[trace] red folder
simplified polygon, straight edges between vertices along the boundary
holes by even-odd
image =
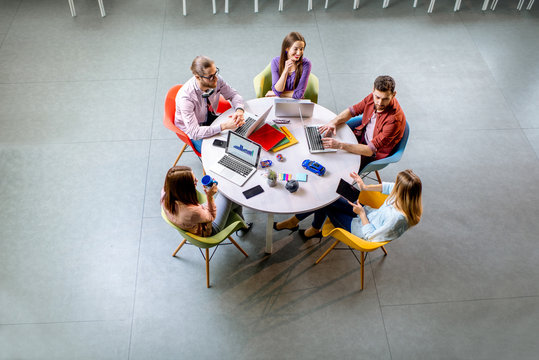
[[[268,124],[264,124],[263,126],[251,134],[248,138],[262,146],[264,150],[268,151],[278,143],[284,138],[285,138],[285,134],[277,130]]]

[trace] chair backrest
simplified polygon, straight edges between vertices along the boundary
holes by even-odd
[[[405,130],[402,138],[392,151],[390,155],[385,158],[373,161],[365,166],[366,167],[362,169],[361,173],[368,173],[374,171],[380,170],[384,168],[389,164],[398,162],[402,157],[404,151],[406,147],[409,136],[409,126],[407,121],[405,125]]]
[[[271,64],[270,62],[253,80],[253,82],[255,93],[257,98],[261,98],[265,96],[267,92],[271,90],[272,83]],[[309,78],[306,89],[304,94],[304,98],[310,100],[314,103],[318,103],[319,85],[319,81],[318,77],[311,72]]]
[[[180,84],[172,87],[168,92],[165,101],[165,105],[163,123],[165,127],[174,132],[175,132],[179,139],[190,146],[198,157],[201,157],[201,154],[196,149],[193,145],[191,140],[187,134],[175,126],[174,122],[176,107],[176,96],[182,85]]]

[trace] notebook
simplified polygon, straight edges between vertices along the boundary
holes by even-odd
[[[271,149],[272,152],[276,152],[293,145],[298,143],[298,141],[290,132],[287,127],[284,126],[280,126],[280,131],[284,133],[289,142],[282,145],[277,144],[276,146]]]
[[[258,116],[254,114],[248,112],[244,112],[244,116],[245,122],[242,126],[238,127],[234,132],[244,137],[248,137],[257,129],[260,124],[264,122],[271,109],[273,106],[272,104],[262,115]]]
[[[300,100],[286,99],[275,98],[275,115],[278,117],[312,117],[314,109],[314,104],[308,100],[304,99]]]
[[[229,130],[228,134],[227,145],[225,149],[225,154],[219,161],[209,168],[210,171],[221,176],[227,180],[231,181],[239,186],[243,186],[252,175],[256,172],[261,150],[261,146],[254,142]]]
[[[285,138],[285,134],[274,128],[268,124],[264,124],[261,128],[256,131],[249,136],[249,139],[261,145],[264,150],[268,151],[272,148],[284,138]]]

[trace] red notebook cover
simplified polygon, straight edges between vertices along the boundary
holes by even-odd
[[[248,138],[262,146],[264,150],[268,151],[284,138],[286,135],[267,124],[264,124],[263,126],[251,134]]]

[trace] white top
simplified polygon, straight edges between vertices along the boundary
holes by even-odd
[[[277,124],[287,127],[299,143],[288,147],[277,153],[261,150],[260,161],[270,159],[274,164],[269,168],[263,169],[259,165],[257,172],[241,187],[208,170],[224,155],[224,149],[212,145],[214,138],[226,140],[226,131],[218,135],[204,140],[202,146],[202,160],[204,168],[219,182],[218,188],[221,193],[231,200],[246,207],[268,213],[299,213],[320,208],[336,200],[339,196],[336,191],[340,178],[348,179],[350,172],[359,170],[360,156],[340,150],[336,152],[312,154],[309,152],[303,124],[300,118],[290,118],[290,124]],[[307,182],[299,182],[299,189],[294,193],[288,192],[285,188],[286,181],[277,181],[276,187],[270,187],[267,183],[266,173],[267,169],[271,169],[278,173],[288,173],[294,176],[298,173],[304,173],[308,175]],[[315,103],[313,117],[304,119],[305,125],[325,124],[336,116],[333,112]],[[247,101],[245,110],[258,115],[263,113],[270,106],[274,103],[273,98],[261,98]],[[317,161],[327,169],[325,175],[319,176],[301,167],[304,159]],[[346,125],[341,125],[337,130],[336,138],[347,143],[357,143],[355,136],[350,128]],[[259,184],[265,191],[247,200],[242,192]],[[266,119],[266,124],[274,124],[272,120],[276,119],[273,107]],[[221,115],[215,122],[219,123],[232,114],[232,109]],[[280,152],[286,160],[280,163],[275,156]]]

